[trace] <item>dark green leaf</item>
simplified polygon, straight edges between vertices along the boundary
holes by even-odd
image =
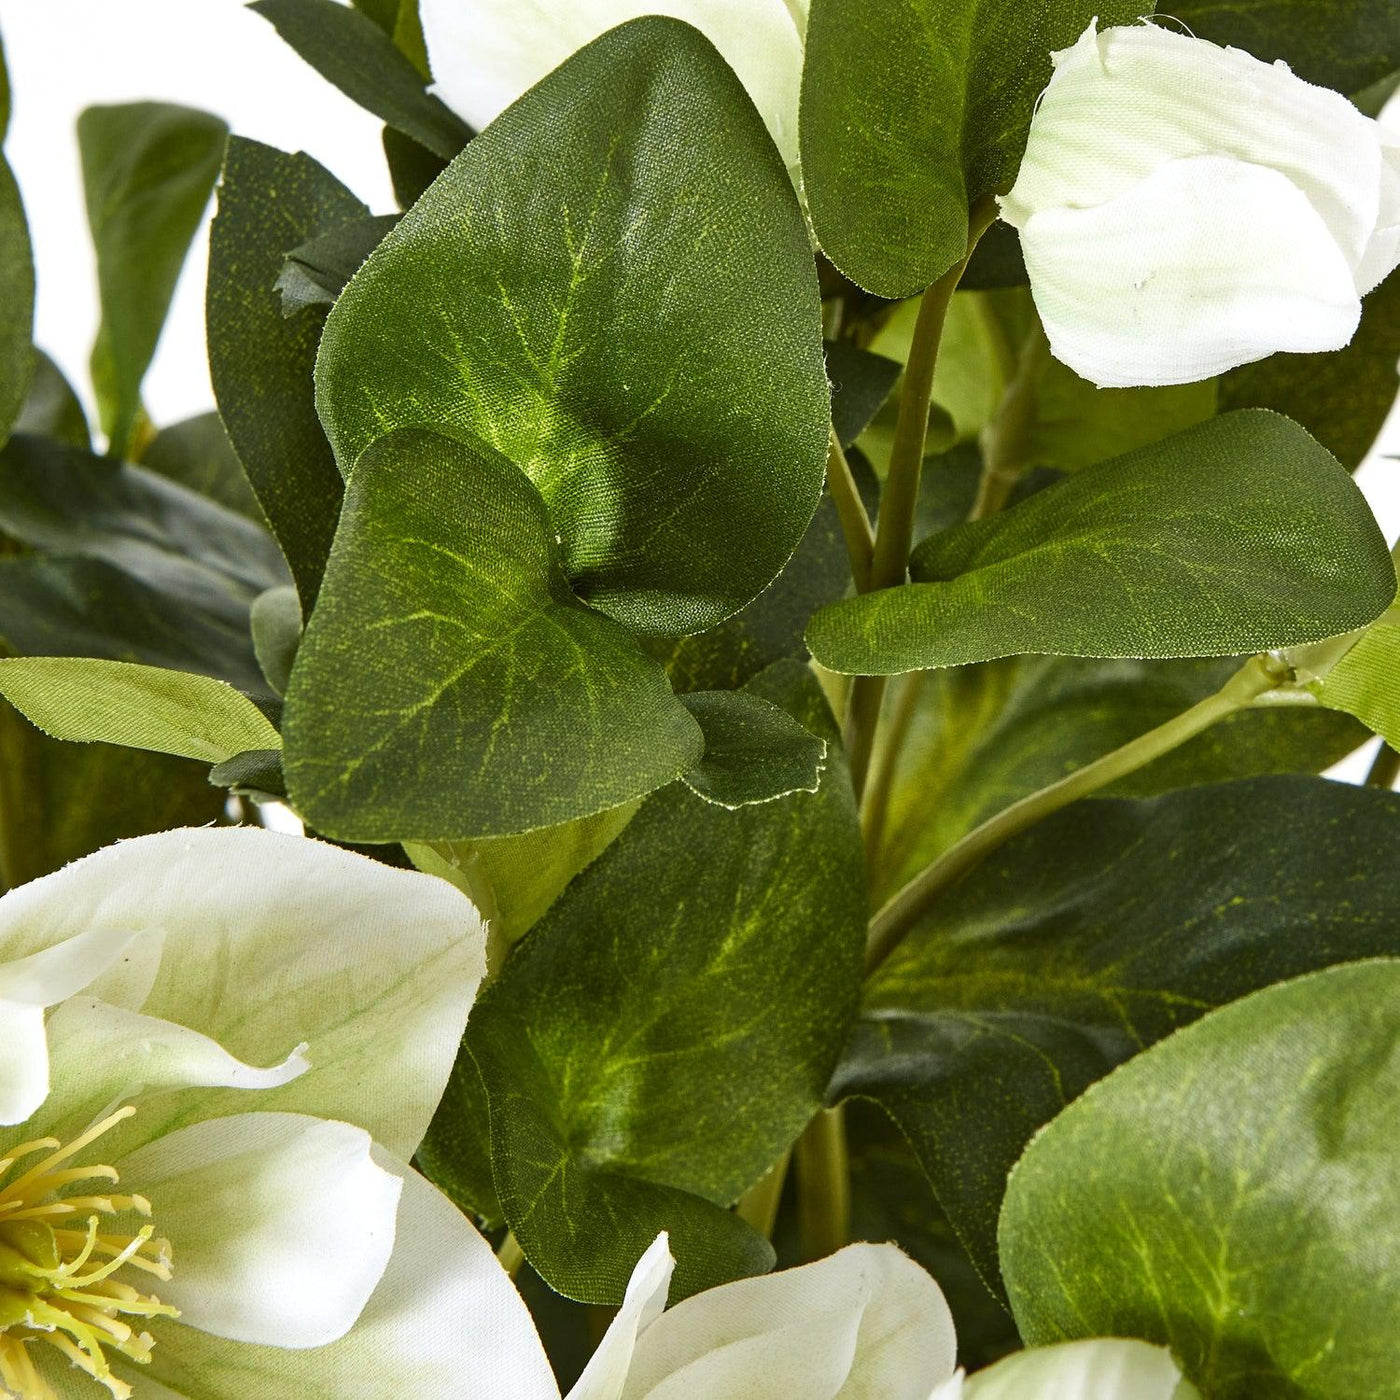
[[[920,291],[956,264],[967,250],[970,205],[1012,184],[1021,160],[1035,100],[1052,75],[1051,52],[1072,45],[1097,14],[1102,24],[1132,23],[1153,7],[1140,0],[847,0],[812,0],[807,36],[800,125],[804,183],[818,239],[830,260],[856,284],[885,297],[904,297]]]
[[[1400,1117],[1400,961],[1378,960],[1325,971],[1265,990],[1206,1018],[1125,1065],[1066,1111],[1033,1143],[1011,1177],[999,1232],[1007,1280],[1021,1333],[1032,1345],[1095,1335],[1136,1337],[1170,1346],[1191,1379],[1213,1400],[1389,1400],[1400,1394],[1400,1195],[1396,1191],[1395,1129]]]
[[[208,412],[178,422],[158,432],[141,454],[141,464],[148,469],[180,483],[218,503],[262,525],[264,516],[241,463],[230,442],[222,422],[216,413]]]
[[[700,726],[706,740],[702,761],[683,776],[686,786],[703,799],[729,809],[766,802],[798,792],[817,792],[826,763],[827,745],[778,706],[749,691],[700,691],[684,695],[683,702]]]
[[[1397,397],[1397,362],[1400,358],[1400,275],[1393,275],[1364,300],[1361,326],[1348,347],[1328,355],[1279,355],[1230,371],[1219,380],[1221,408],[1266,407],[1286,414],[1301,423],[1350,470],[1356,469],[1373,445]]]
[[[1268,63],[1281,58],[1305,80],[1347,93],[1358,91],[1400,66],[1400,10],[1389,0],[1210,0],[1180,0],[1165,11],[1183,22],[1199,38],[1243,49]]]
[[[900,362],[842,343],[827,343],[826,348],[827,371],[832,390],[832,422],[843,448],[851,446],[889,398],[902,372]]]
[[[141,412],[141,385],[157,345],[180,271],[218,175],[229,128],[219,117],[172,104],[145,102],[87,108],[77,123],[89,222],[95,247],[102,318],[91,359],[102,429],[108,435],[110,455],[121,458],[129,454]]]
[[[395,197],[401,209],[407,210],[418,200],[436,178],[447,168],[448,162],[390,126],[386,126],[382,134],[382,142]]]
[[[0,445],[4,442],[24,405],[34,365],[32,338],[34,303],[34,268],[26,219],[20,193],[7,161],[0,154]]]
[[[245,751],[211,767],[207,780],[215,786],[228,788],[238,795],[245,795],[257,800],[269,798],[285,800],[285,786],[280,748]]]
[[[221,680],[180,671],[101,659],[66,657],[17,657],[0,660],[0,693],[37,727],[54,738],[80,743],[105,742],[218,764],[249,749],[278,747],[278,733],[252,701]]]
[[[84,408],[76,393],[52,359],[41,350],[34,350],[34,374],[22,409],[14,425],[14,432],[47,438],[86,450],[91,446],[89,426]]]
[[[1033,1133],[1111,1067],[1210,1009],[1275,981],[1323,966],[1400,950],[1400,882],[1389,854],[1400,839],[1400,796],[1315,778],[1273,777],[1187,789],[1146,800],[1095,799],[1062,811],[1004,846],[948,893],[870,980],[858,1032],[834,1083],[834,1095],[859,1094],[881,1102],[907,1134],[951,1219],[988,1280],[996,1279],[995,1223],[1008,1171]]]
[[[304,60],[354,101],[439,156],[451,159],[470,138],[470,130],[436,97],[427,92],[424,76],[373,20],[333,0],[256,0],[248,7],[265,17]]]
[[[55,871],[69,862],[125,838],[178,827],[206,825],[220,818],[226,796],[207,785],[202,765],[183,759],[101,744],[77,745],[47,738],[10,707],[0,701],[0,888],[12,888]]]
[[[291,250],[276,284],[282,294],[284,315],[291,315],[308,305],[331,306],[350,279],[382,239],[398,222],[398,214],[360,218]]]
[[[574,55],[479,136],[379,247],[331,312],[317,368],[318,404],[343,469],[391,426],[422,425],[490,444],[522,468],[540,490],[561,541],[565,572],[581,598],[638,631],[665,634],[699,632],[737,611],[775,577],[799,542],[818,502],[825,465],[829,399],[822,359],[818,292],[808,236],[785,169],[759,116],[730,69],[695,29],[654,16],[617,28]]]
[[[1028,285],[1029,277],[1026,269],[1018,231],[1011,225],[998,220],[983,235],[958,285],[969,290],[989,290],[1023,286]]]
[[[1001,809],[1147,732],[1219,690],[1241,664],[1237,658],[1145,662],[1136,660],[1095,661],[1076,658],[1022,657],[972,667],[920,673],[899,681],[890,699],[891,723],[897,710],[906,715],[878,856],[876,900],[883,900],[979,823]],[[1365,742],[1365,729],[1342,716],[1316,707],[1268,706],[1242,711],[1115,786],[1115,795],[1151,795],[1178,787],[1277,772],[1318,773]],[[882,767],[891,731],[888,725],[876,750],[875,771]]]
[[[881,674],[961,664],[1021,653],[1112,657],[1233,656],[1353,631],[1382,613],[1394,598],[1394,573],[1380,531],[1363,497],[1334,459],[1293,422],[1271,413],[1252,411],[1225,415],[1047,488],[1001,515],[946,531],[917,546],[910,568],[917,583],[839,602],[818,612],[806,634],[815,657],[834,671]]]
[[[621,626],[575,599],[562,573],[552,526],[537,492],[519,469],[494,451],[412,429],[390,433],[361,456],[351,480],[321,599],[303,638],[287,697],[287,780],[295,806],[315,827],[342,840],[439,840],[512,834],[589,815],[654,790],[692,766],[704,747],[699,727],[672,694],[661,667],[646,657]]]
[[[88,656],[187,670],[221,678],[251,694],[264,686],[249,638],[247,607],[230,606],[217,593],[211,605],[189,596],[181,570],[172,570],[168,578],[148,583],[96,558],[27,556],[0,559],[0,637],[18,654]]]
[[[473,1011],[467,1040],[489,1094],[492,1169],[504,1214],[532,1263],[552,1286],[570,1297],[617,1302],[639,1250],[662,1228],[669,1228],[678,1265],[673,1297],[764,1267],[769,1247],[722,1209],[768,1169],[813,1114],[847,1030],[858,983],[866,914],[858,822],[844,768],[837,760],[817,794],[801,794],[731,812],[704,802],[679,785],[651,797],[622,835],[583,873],[520,946]],[[826,736],[834,731],[816,682],[803,666],[793,662],[769,672],[752,688]]]
[[[338,516],[343,485],[314,409],[312,372],[323,321],[312,309],[284,320],[275,284],[288,249],[368,214],[368,210],[326,170],[305,154],[291,155],[235,136],[230,142],[211,240],[207,311],[210,371],[221,417],[264,512],[290,564],[306,612],[313,606]]]

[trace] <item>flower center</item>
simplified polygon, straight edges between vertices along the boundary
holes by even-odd
[[[36,1363],[36,1346],[48,1346],[107,1388],[114,1400],[129,1400],[132,1387],[111,1372],[109,1351],[142,1364],[150,1362],[153,1337],[139,1327],[148,1318],[178,1316],[178,1311],[117,1276],[119,1272],[171,1279],[170,1247],[148,1223],[130,1234],[130,1225],[109,1217],[151,1216],[150,1202],[138,1195],[64,1194],[78,1183],[118,1183],[118,1172],[109,1165],[72,1165],[78,1154],[136,1111],[125,1106],[65,1146],[53,1137],[20,1144],[0,1155],[0,1386],[17,1400],[59,1400]],[[41,1153],[41,1159],[26,1168],[20,1163]]]

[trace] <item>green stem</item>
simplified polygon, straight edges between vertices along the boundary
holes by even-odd
[[[849,1164],[843,1112],[839,1108],[820,1111],[808,1125],[794,1150],[798,1187],[798,1212],[799,1234],[803,1255],[808,1259],[822,1258],[837,1251],[849,1241],[851,1208]]]
[[[913,879],[880,910],[871,922],[867,953],[867,973],[880,966],[937,898],[1007,840],[1075,801],[1143,767],[1236,712],[1250,707],[1259,696],[1287,681],[1287,668],[1274,658],[1260,655],[1247,663],[1220,691],[1151,731],[1043,789],[1016,802],[980,825]]]
[[[870,590],[902,585],[907,574],[936,367],[946,317],[954,293],[981,236],[997,216],[995,199],[980,200],[970,212],[969,240],[963,258],[923,292],[909,352],[888,471],[882,490],[869,582]],[[845,728],[845,746],[856,800],[863,795],[886,683],[884,676],[858,676],[852,686]]]
[[[845,454],[833,427],[830,434],[827,473],[827,485],[836,509],[850,562],[852,576],[857,592],[869,590],[874,546],[873,531]]]
[[[868,865],[872,871],[876,868],[883,840],[888,814],[888,806],[903,747],[918,710],[927,672],[919,671],[902,676],[888,730],[885,734],[879,761],[874,766],[866,792],[862,812],[862,825]]]
[[[784,1153],[768,1172],[741,1197],[736,1207],[736,1214],[765,1238],[771,1239],[788,1173],[791,1157],[791,1153]]]
[[[1366,786],[1393,790],[1397,778],[1400,774],[1400,752],[1383,742],[1366,778]]]
[[[514,1280],[525,1260],[525,1256],[513,1232],[508,1231],[497,1252],[497,1259],[510,1277]]]

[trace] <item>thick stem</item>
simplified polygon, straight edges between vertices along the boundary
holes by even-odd
[[[795,1162],[797,1175],[799,1232],[803,1256],[808,1259],[822,1258],[837,1251],[849,1241],[850,1231],[851,1199],[849,1167],[843,1112],[839,1108],[820,1111],[808,1125],[795,1147]]]
[[[869,590],[874,546],[874,536],[864,505],[861,499],[847,459],[833,427],[830,434],[827,473],[827,483],[838,517],[850,562],[852,576],[857,592]]]
[[[867,953],[867,972],[872,971],[885,960],[938,897],[1007,840],[1071,803],[1141,768],[1233,714],[1251,706],[1259,696],[1286,681],[1286,667],[1270,656],[1259,656],[1247,663],[1220,691],[1162,725],[1049,786],[1018,801],[980,825],[908,883],[876,915],[871,922]]]
[[[765,1175],[741,1197],[736,1207],[736,1214],[765,1238],[771,1239],[787,1178],[791,1157],[791,1153],[784,1153]]]

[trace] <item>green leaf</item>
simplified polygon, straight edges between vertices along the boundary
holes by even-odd
[[[382,239],[398,223],[399,215],[362,217],[309,241],[290,251],[276,285],[281,294],[284,314],[291,315],[309,305],[331,306],[351,278]]]
[[[373,20],[333,0],[256,0],[248,7],[263,16],[307,63],[354,101],[434,153],[447,159],[457,154],[472,136],[469,128],[436,97],[427,92],[424,76]]]
[[[1208,1017],[1133,1060],[1068,1109],[1033,1143],[1011,1177],[999,1231],[1008,1285],[1021,1332],[1032,1345],[1098,1334],[1141,1338],[1170,1346],[1189,1376],[1212,1400],[1391,1400],[1400,1394],[1400,1202],[1395,1187],[1395,1126],[1400,1117],[1396,1048],[1400,1040],[1400,962],[1385,960],[1335,968],[1264,990]]]
[[[779,707],[748,691],[700,691],[684,695],[683,702],[700,726],[706,743],[700,763],[683,775],[686,786],[704,800],[729,809],[766,802],[798,792],[817,792],[826,763],[827,745]]]
[[[1355,716],[1373,732],[1381,736],[1394,748],[1400,748],[1400,609],[1392,608],[1358,637],[1350,648],[1326,673],[1306,686],[1323,706]]]
[[[0,748],[5,760],[0,767],[0,888],[15,888],[119,840],[176,827],[207,825],[221,818],[226,795],[208,786],[202,765],[183,759],[102,744],[74,745],[46,737],[8,705],[0,701]]]
[[[827,370],[832,392],[832,422],[843,448],[852,445],[888,400],[902,372],[902,365],[897,361],[846,344],[830,342],[825,346]]]
[[[678,1262],[674,1297],[765,1267],[769,1247],[722,1209],[765,1172],[815,1112],[848,1028],[859,983],[866,914],[858,819],[840,760],[819,790],[731,812],[702,801],[679,784],[651,797],[619,838],[589,867],[521,944],[474,1009],[466,1040],[490,1095],[491,1165],[504,1214],[534,1267],[557,1291],[582,1300],[618,1302],[640,1245],[666,1227]],[[753,689],[825,736],[835,732],[814,677],[796,662],[765,674]]]
[[[24,404],[35,362],[32,341],[35,287],[33,261],[23,201],[7,160],[0,154],[0,445],[5,441]]]
[[[396,201],[403,210],[410,208],[445,169],[449,163],[390,126],[385,126],[382,135],[382,143]]]
[[[282,765],[281,747],[273,749],[258,749],[241,752],[213,766],[208,775],[208,782],[217,787],[226,787],[237,795],[250,797],[253,801],[272,800],[285,800],[285,786]]]
[[[971,204],[1013,184],[1023,151],[1035,100],[1052,75],[1051,52],[1072,45],[1096,15],[1102,24],[1131,23],[1153,7],[1138,0],[1061,0],[1054,4],[1021,0],[812,0],[803,77],[800,130],[804,185],[817,237],[830,260],[857,285],[888,298],[916,294],[953,267],[966,254]]]
[[[303,624],[300,602],[295,587],[278,586],[261,593],[252,605],[250,619],[254,649],[265,679],[277,695],[285,695],[300,642]]]
[[[989,1282],[996,1280],[995,1223],[1008,1171],[1035,1131],[1116,1064],[1212,1008],[1275,981],[1335,963],[1400,951],[1400,883],[1389,855],[1400,838],[1400,796],[1314,778],[1271,777],[1177,791],[1146,800],[1094,799],[1063,810],[1010,842],[951,889],[870,979],[858,1031],[833,1084],[833,1096],[860,1095],[879,1100],[908,1136],[953,1223]]]
[[[881,674],[961,664],[1023,653],[1113,657],[1241,655],[1352,631],[1380,614],[1394,598],[1394,574],[1382,536],[1360,492],[1331,456],[1294,423],[1272,413],[1250,411],[1222,416],[1048,488],[1002,514],[938,534],[916,548],[910,569],[918,582],[836,603],[815,615],[806,637],[820,663],[839,672]]]
[[[89,223],[96,252],[101,321],[92,355],[92,372],[102,429],[108,435],[110,456],[128,456],[141,414],[141,385],[157,345],[179,274],[217,177],[229,128],[218,116],[171,104],[143,102],[86,108],[77,123]]]
[[[1282,59],[1305,80],[1346,93],[1357,92],[1400,67],[1400,13],[1390,0],[1229,0],[1180,0],[1166,11],[1183,22],[1196,37],[1243,49],[1266,62]]]
[[[141,466],[186,486],[204,496],[262,525],[264,516],[241,463],[230,442],[222,422],[216,413],[208,412],[178,422],[158,432],[141,454]]]
[[[54,738],[81,743],[103,742],[218,763],[249,749],[280,748],[280,738],[275,728],[251,700],[224,682],[205,676],[115,661],[64,657],[31,657],[0,660],[0,693],[36,726]]]
[[[216,676],[251,694],[264,687],[248,634],[248,612],[216,598],[212,605],[188,593],[180,569],[156,582],[145,582],[114,566],[88,557],[31,555],[0,559],[0,636],[17,654],[85,656],[140,663]]]
[[[91,448],[91,438],[86,413],[78,396],[53,360],[36,346],[34,353],[34,372],[23,407],[14,425],[14,432],[47,438],[86,450]]]
[[[737,611],[775,577],[801,540],[821,494],[830,408],[822,356],[818,289],[808,235],[782,160],[733,72],[696,30],[653,16],[624,25],[579,51],[476,138],[374,253],[329,316],[317,368],[318,404],[341,466],[348,471],[368,444],[395,426],[420,425],[489,444],[524,469],[546,502],[571,584],[582,599],[637,631],[672,635],[701,631]]]
[[[206,312],[211,376],[220,415],[264,512],[286,556],[307,613],[314,604],[338,517],[343,485],[313,406],[312,371],[323,322],[313,309],[284,320],[275,284],[288,249],[368,215],[368,210],[326,170],[305,154],[290,155],[235,136],[230,141],[212,232]]]
[[[338,839],[357,841],[437,840],[506,835],[572,820],[641,796],[673,780],[701,757],[700,728],[673,695],[662,671],[618,624],[575,599],[561,570],[554,532],[539,496],[519,468],[486,447],[472,447],[426,431],[401,430],[381,439],[361,457],[350,483],[321,599],[304,635],[286,700],[287,778],[294,805],[313,826]]]
[[[1003,808],[1149,731],[1218,691],[1239,668],[1240,658],[1148,662],[1023,656],[973,667],[917,673],[900,680],[890,699],[890,718],[877,742],[874,771],[883,769],[896,715],[900,715],[900,759],[893,774],[883,835],[874,860],[876,901],[883,901],[974,827]],[[1112,795],[1146,796],[1179,787],[1278,772],[1319,773],[1365,742],[1363,727],[1321,707],[1262,706],[1240,712],[1113,787]]]
[[[405,851],[418,868],[452,882],[471,898],[488,922],[488,970],[497,971],[506,952],[543,916],[572,880],[620,835],[640,807],[640,798],[571,822],[511,836],[465,842],[407,843]]]
[[[1219,380],[1221,408],[1266,407],[1285,413],[1303,425],[1350,470],[1354,470],[1372,448],[1395,401],[1398,387],[1397,362],[1400,358],[1400,275],[1393,275],[1364,300],[1360,327],[1348,346],[1334,354],[1301,356],[1282,354],[1230,371]]]

